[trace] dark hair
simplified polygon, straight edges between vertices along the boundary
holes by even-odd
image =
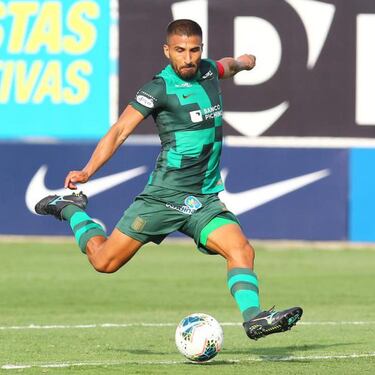
[[[192,20],[188,19],[178,19],[180,20],[176,20],[169,23],[167,29],[167,43],[170,36],[173,35],[200,36],[202,39],[202,30],[199,24]]]

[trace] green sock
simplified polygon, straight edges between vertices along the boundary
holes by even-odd
[[[253,318],[260,313],[259,297],[258,282],[256,274],[248,268],[234,268],[228,271],[228,287],[238,306],[240,310],[245,322]]]
[[[68,205],[63,209],[62,214],[63,218],[69,221],[71,227],[75,236],[75,238],[82,252],[86,254],[86,246],[89,239],[95,236],[101,236],[106,237],[105,231],[101,225],[95,222],[89,217],[85,211],[74,205]]]

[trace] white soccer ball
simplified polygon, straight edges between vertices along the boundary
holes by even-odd
[[[176,345],[179,351],[188,359],[195,362],[205,362],[216,356],[222,348],[224,336],[223,335],[223,331],[218,321],[209,315],[202,313],[194,313],[182,319],[176,329],[175,338]]]

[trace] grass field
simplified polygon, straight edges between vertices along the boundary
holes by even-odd
[[[291,332],[270,336],[256,342],[247,339],[240,324],[241,317],[226,287],[226,264],[218,257],[201,255],[192,244],[170,243],[163,246],[145,246],[128,265],[114,275],[97,274],[73,243],[22,243],[0,242],[0,373],[9,374],[204,374],[352,374],[375,373],[375,250],[369,249],[318,250],[306,247],[277,249],[263,244],[257,246],[256,270],[260,278],[261,300],[264,309],[275,304],[279,309],[300,304],[306,310],[302,320]],[[174,330],[181,318],[192,312],[204,312],[212,315],[223,324],[225,339],[223,351],[211,362],[203,365],[189,364],[177,351],[174,345]]]

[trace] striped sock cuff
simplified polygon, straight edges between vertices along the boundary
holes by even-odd
[[[250,288],[258,292],[258,280],[256,274],[248,268],[232,268],[228,273],[228,287],[230,290],[232,295],[239,289],[241,285],[243,286],[247,285],[246,287]]]
[[[101,236],[106,237],[105,232],[101,225],[95,222],[88,216],[86,212],[82,211],[76,211],[70,219],[70,225],[72,229],[75,236],[76,241],[80,248],[83,253],[86,253],[86,246],[89,239],[95,236]]]
[[[250,320],[260,312],[259,301],[259,297],[258,280],[256,274],[248,268],[233,268],[228,273],[228,287],[238,306],[245,321]]]

